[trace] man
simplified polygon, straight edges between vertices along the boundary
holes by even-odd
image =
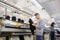
[[[31,23],[30,21],[31,26],[32,24],[31,29],[33,30],[34,26],[36,27],[36,40],[42,40],[43,29],[45,28],[45,24],[44,20],[41,19],[39,13],[35,13],[34,15],[34,19],[33,17],[32,20],[34,22]],[[32,29],[32,27],[33,27],[33,28]]]
[[[35,13],[37,14],[34,14],[35,18],[33,21],[33,24],[31,25],[36,26],[36,40],[42,40],[43,29],[45,28],[45,23],[40,17],[39,13]]]
[[[55,40],[55,30],[54,32],[55,23],[53,21],[51,24],[50,31],[51,29],[50,36],[51,40]]]

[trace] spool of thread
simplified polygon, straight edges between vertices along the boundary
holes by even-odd
[[[10,16],[6,16],[5,19],[10,20]]]
[[[18,22],[21,22],[21,20],[22,19],[18,18]]]
[[[12,21],[16,21],[16,17],[14,15],[12,18]]]
[[[24,22],[24,20],[20,20],[22,21],[23,24]]]

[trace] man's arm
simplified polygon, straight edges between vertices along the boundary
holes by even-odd
[[[40,20],[39,23],[39,27],[35,27],[38,29],[45,29],[46,27],[46,22],[44,20]]]

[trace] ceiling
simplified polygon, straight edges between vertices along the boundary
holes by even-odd
[[[34,15],[34,13],[40,13],[41,17],[44,18],[50,18],[50,17],[47,12],[48,11],[42,10],[43,7],[35,0],[21,0],[23,1],[19,0],[6,0],[6,2],[8,2],[14,5],[15,6],[16,6],[22,10],[23,10],[31,14],[32,15]],[[47,1],[48,0],[46,0],[46,1]]]
[[[37,5],[35,6],[35,4],[38,4],[36,3],[34,4],[34,0],[33,0],[33,2],[31,0],[23,0],[21,1],[21,0],[6,0],[9,1],[10,3],[14,4],[23,10],[24,10],[30,13],[30,14],[34,13],[39,10],[36,10],[40,8],[41,9],[42,7],[41,6],[43,6],[50,16],[52,16],[52,17],[60,16],[60,0],[36,0],[41,5],[40,7],[37,7]],[[36,9],[36,8],[38,8]],[[33,10],[33,9],[35,9]],[[19,6],[18,5],[19,5]],[[35,10],[35,11],[34,11]]]
[[[36,1],[40,3],[38,4],[41,4],[50,15],[56,17],[56,16],[60,16],[60,0],[38,0]]]
[[[43,6],[50,16],[54,18],[56,22],[60,25],[60,0],[36,0],[39,4]]]

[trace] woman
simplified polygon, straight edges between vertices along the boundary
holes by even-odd
[[[50,31],[51,29],[50,36],[51,40],[55,40],[55,33],[54,29],[55,23],[53,21],[51,24]]]

